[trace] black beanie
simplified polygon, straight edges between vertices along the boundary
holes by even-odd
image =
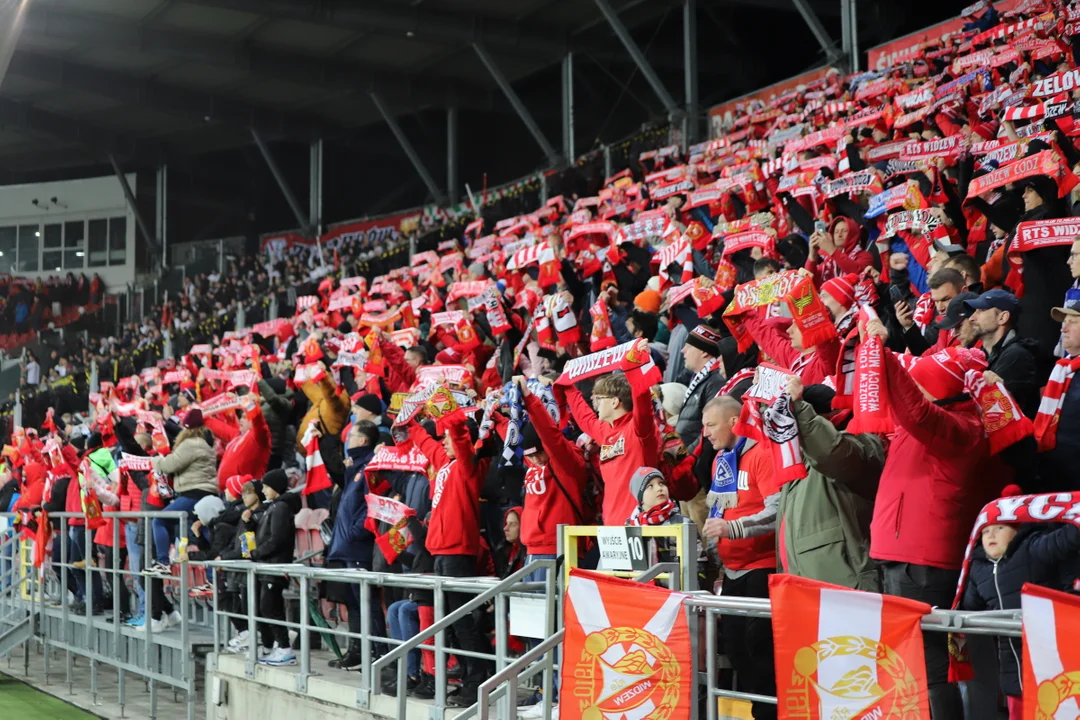
[[[715,358],[720,356],[719,344],[721,340],[721,336],[714,330],[708,326],[703,324],[698,324],[687,336],[686,343],[706,353]]]
[[[530,423],[523,426],[520,445],[524,456],[528,456],[534,453],[538,450],[543,450],[540,439],[533,425]]]
[[[278,468],[270,471],[265,474],[262,480],[263,486],[273,489],[279,495],[284,494],[288,489],[288,477],[283,469]]]
[[[357,399],[352,403],[377,416],[383,414],[383,406],[382,402],[378,396],[372,393],[367,393]]]

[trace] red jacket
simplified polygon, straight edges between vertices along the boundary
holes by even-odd
[[[521,521],[521,540],[529,554],[553,554],[557,552],[558,524],[576,525],[591,522],[583,517],[584,509],[583,490],[588,476],[584,458],[580,450],[561,433],[538,397],[531,393],[523,398],[526,411],[549,459],[549,463],[541,468],[528,466],[525,479],[525,498]]]
[[[726,509],[722,517],[730,522],[762,512],[765,508],[764,498],[779,491],[775,486],[773,462],[770,451],[756,442],[738,458],[737,507]],[[725,568],[735,571],[758,569],[774,569],[776,565],[776,535],[774,531],[753,537],[734,539],[722,538],[718,545],[718,553]],[[719,452],[713,464],[720,461]]]
[[[22,471],[23,477],[20,486],[20,496],[12,510],[26,510],[41,507],[45,486],[45,482],[47,471],[45,465],[36,461],[30,461],[24,466]]]
[[[633,387],[633,410],[611,424],[600,421],[577,389],[571,386],[565,389],[565,399],[578,426],[600,446],[600,469],[605,488],[602,516],[603,523],[609,525],[623,525],[631,516],[639,504],[629,489],[629,479],[639,467],[659,467],[660,448],[649,387]],[[561,389],[556,385],[556,393],[561,395]]]
[[[252,411],[251,429],[229,440],[219,465],[218,474],[219,489],[223,491],[228,478],[234,475],[250,475],[259,479],[266,473],[272,442],[269,428],[257,403]]]
[[[398,345],[388,340],[380,340],[379,344],[388,369],[385,381],[391,393],[398,392],[408,392],[416,380],[416,371],[406,360],[404,352]]]
[[[978,471],[988,457],[988,447],[978,409],[972,400],[964,400],[942,407],[929,401],[892,353],[885,352],[885,368],[890,404],[897,431],[889,447],[876,498],[871,528],[870,556],[875,560],[903,562],[956,570],[960,569],[971,528],[983,503],[987,481]]]
[[[410,438],[437,469],[432,487],[432,507],[425,546],[431,556],[448,555],[477,555],[480,547],[479,499],[490,460],[477,458],[466,423],[466,414],[462,411],[456,411],[442,420],[451,438],[456,457],[452,459],[447,455],[442,443],[434,439],[417,423],[409,424]]]
[[[762,352],[766,354],[778,365],[789,369],[799,375],[805,385],[822,384],[828,376],[836,375],[836,368],[840,350],[840,341],[836,339],[820,343],[812,354],[805,355],[794,348],[789,337],[774,326],[767,323],[756,310],[745,315],[744,323]]]

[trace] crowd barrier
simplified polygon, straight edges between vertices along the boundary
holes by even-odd
[[[185,694],[188,718],[196,716],[194,646],[219,653],[230,635],[229,618],[246,619],[250,634],[244,674],[255,678],[258,625],[281,625],[298,634],[296,693],[305,694],[309,678],[321,674],[312,664],[312,637],[359,641],[363,659],[356,689],[356,707],[370,709],[381,688],[382,670],[394,667],[398,688],[406,687],[406,656],[413,650],[434,651],[437,695],[432,705],[433,713],[446,709],[448,654],[489,659],[496,672],[479,686],[479,701],[456,716],[462,720],[513,717],[520,682],[542,674],[544,718],[551,718],[559,650],[564,638],[561,600],[566,581],[560,565],[577,566],[581,557],[576,548],[582,537],[597,536],[596,526],[562,526],[560,560],[537,560],[502,580],[495,578],[457,578],[325,568],[301,563],[271,565],[240,561],[180,562],[178,573],[160,578],[120,567],[119,540],[123,521],[144,523],[151,558],[153,518],[178,520],[182,539],[187,537],[188,513],[141,512],[107,513],[104,517],[114,519],[111,567],[94,567],[89,548],[86,553],[86,614],[73,615],[66,601],[69,572],[83,572],[62,542],[55,564],[49,554],[40,572],[33,568],[33,543],[24,541],[10,514],[0,514],[0,655],[21,643],[27,672],[31,647],[37,641],[44,652],[46,678],[50,673],[51,650],[64,652],[65,682],[71,685],[73,657],[85,657],[90,663],[91,691],[97,701],[97,673],[105,666],[117,671],[118,704],[125,705],[125,676],[134,675],[146,683],[154,716],[159,687]],[[720,671],[727,667],[720,652],[718,623],[723,615],[771,618],[771,604],[767,598],[723,597],[697,591],[696,531],[692,525],[651,528],[642,537],[667,537],[676,545],[676,557],[638,572],[613,571],[642,583],[665,580],[670,588],[690,592],[685,605],[692,643],[693,697],[706,697],[704,720],[717,720],[719,700],[776,703],[776,698],[722,687]],[[372,632],[372,587],[432,592],[435,624],[408,640],[398,640]],[[178,629],[156,634],[150,621],[138,629],[121,625],[115,591],[126,592],[125,579],[162,580],[181,619]],[[1019,611],[967,612],[934,609],[921,622],[926,632],[957,632],[1004,637],[1021,636]],[[308,610],[318,596],[317,583],[332,581],[360,586],[361,632],[316,623]],[[449,648],[444,632],[463,616],[489,604],[495,605],[495,642],[491,653],[476,654]],[[258,613],[257,575],[289,578],[291,600],[299,604],[298,620],[269,620]],[[193,576],[220,572],[243,574],[248,599],[243,614],[218,610],[218,584],[211,582],[212,591],[192,593]],[[519,603],[539,627],[533,647],[514,659],[509,648],[511,610]],[[114,592],[111,624],[93,613],[94,572],[109,580]],[[55,532],[68,533],[68,521],[81,515],[59,512],[50,517]],[[469,602],[448,613],[448,592],[473,595]],[[407,695],[399,691],[394,704],[396,718],[407,716]],[[380,659],[371,656],[376,643],[390,649]],[[153,594],[146,591],[146,613],[153,617]],[[546,575],[542,582],[524,581],[541,569]],[[699,720],[697,702],[690,717]]]

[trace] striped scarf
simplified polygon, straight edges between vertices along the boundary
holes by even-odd
[[[697,387],[706,380],[708,376],[718,365],[718,359],[714,358],[708,361],[693,377],[690,384],[687,388],[685,397],[689,398]]]
[[[502,394],[504,404],[508,406],[510,411],[503,452],[503,458],[506,463],[519,461],[521,457],[521,450],[520,446],[522,427],[522,417],[523,413],[522,400],[520,389],[516,383],[509,383],[505,388]]]
[[[1077,369],[1080,369],[1080,356],[1059,360],[1055,365],[1045,388],[1034,424],[1039,451],[1047,451],[1056,448],[1056,435],[1061,412],[1069,386]]]
[[[727,395],[734,391],[735,387],[739,384],[748,379],[753,379],[755,372],[755,368],[744,368],[731,377],[720,390],[715,397]]]
[[[309,495],[331,487],[331,479],[324,465],[319,446],[319,435],[315,432],[317,423],[311,422],[308,426],[302,439],[305,455],[306,482],[301,494]]]

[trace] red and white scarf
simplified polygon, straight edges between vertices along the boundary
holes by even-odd
[[[1061,412],[1067,391],[1075,373],[1080,366],[1080,356],[1059,360],[1055,365],[1043,393],[1038,412],[1034,421],[1035,435],[1038,442],[1039,451],[1047,451],[1056,448],[1056,435]]]
[[[965,390],[976,403],[989,442],[991,454],[996,455],[1006,448],[1033,434],[1034,428],[1032,421],[1023,414],[1003,383],[987,383],[983,371],[969,370],[965,374]]]
[[[772,454],[776,486],[806,478],[807,471],[802,455],[797,423],[791,406],[792,401],[785,389],[788,380],[792,375],[781,368],[764,363],[758,366],[757,380],[743,397],[743,410],[734,429],[738,435],[756,440],[769,447]]]
[[[302,439],[302,443],[305,452],[306,484],[301,493],[306,496],[330,487],[332,483],[328,473],[324,465],[319,448],[319,437],[316,432],[316,423],[312,422],[308,426]]]
[[[731,377],[720,390],[715,397],[720,397],[731,393],[737,385],[748,379],[753,379],[755,372],[755,368],[744,368]]]
[[[679,510],[677,504],[670,499],[646,511],[641,511],[637,513],[627,521],[627,525],[638,526],[657,526],[666,524],[673,514]]]
[[[368,510],[365,528],[375,536],[375,542],[389,564],[393,564],[411,542],[412,538],[407,526],[408,518],[416,514],[414,510],[403,503],[387,497],[369,492],[366,497]],[[384,533],[378,533],[378,522],[388,523],[391,527]]]

